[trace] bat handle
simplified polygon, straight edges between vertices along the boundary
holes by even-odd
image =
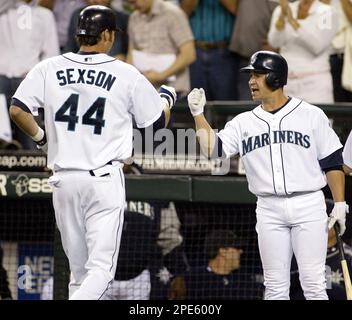
[[[341,237],[339,233],[339,227],[337,223],[335,223],[334,226],[333,225],[336,234],[337,244],[338,244],[340,256],[341,260],[345,260],[345,255],[343,245],[343,241],[342,243]]]

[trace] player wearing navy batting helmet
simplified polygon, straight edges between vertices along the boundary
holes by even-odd
[[[124,161],[132,156],[133,118],[139,129],[151,126],[163,128],[169,121],[171,107],[175,102],[176,96],[174,88],[162,86],[159,94],[145,77],[134,67],[107,55],[112,47],[117,31],[115,13],[109,8],[102,6],[89,6],[80,13],[77,29],[77,36],[80,47],[78,54],[71,52],[45,60],[34,67],[25,78],[14,95],[10,112],[13,121],[38,144],[40,148],[48,151],[48,166],[54,173],[48,180],[53,189],[53,202],[57,225],[60,231],[63,248],[68,258],[71,272],[71,280],[69,286],[69,299],[101,299],[114,278],[119,252],[125,205],[125,183],[122,169]],[[45,131],[37,125],[32,115],[39,108],[43,108],[45,116]]]
[[[259,51],[252,56],[249,65],[242,70],[250,73],[249,84],[253,100],[261,102],[256,108],[238,115],[226,124],[224,129],[216,134],[206,120],[203,113],[206,101],[204,90],[196,88],[188,95],[188,103],[196,125],[201,150],[208,156],[229,158],[234,155],[239,154],[243,161],[250,191],[257,196],[257,219],[256,230],[258,234],[259,249],[264,272],[265,299],[289,299],[291,255],[296,257],[300,275],[300,280],[306,299],[328,299],[326,291],[325,266],[328,230],[338,221],[341,235],[345,230],[345,219],[348,209],[344,196],[344,180],[342,152],[342,145],[338,137],[330,125],[329,120],[321,109],[297,98],[286,96],[284,89],[287,79],[287,63],[281,55],[266,51]],[[327,183],[330,187],[334,202],[334,207],[328,219],[322,189]]]

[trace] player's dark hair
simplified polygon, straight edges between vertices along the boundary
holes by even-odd
[[[204,246],[205,253],[210,260],[216,257],[218,253],[220,248],[243,248],[245,244],[243,240],[239,239],[235,233],[230,230],[222,229],[217,230],[213,230],[205,237]]]
[[[76,36],[77,41],[79,45],[80,46],[84,45],[85,46],[92,46],[98,44],[98,42],[102,39],[101,34],[98,36],[79,35]],[[113,36],[112,33],[116,31],[108,31],[109,33],[109,39],[111,40]]]
[[[80,35],[76,36],[77,41],[79,45],[80,46],[84,45],[85,46],[91,46],[95,45],[101,40],[101,36],[93,36]]]

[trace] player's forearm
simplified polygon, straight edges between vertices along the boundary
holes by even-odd
[[[206,157],[210,158],[213,153],[215,144],[215,134],[213,130],[205,118],[203,113],[200,114],[194,117],[194,120],[196,125],[197,137],[201,150],[201,151]]]
[[[167,127],[169,122],[171,113],[170,108],[168,104],[164,102],[164,106],[163,110],[165,119],[165,128]]]
[[[10,108],[10,117],[23,132],[32,137],[36,135],[38,133],[39,127],[34,118],[32,114],[29,113],[24,111],[20,108],[16,106],[12,105]]]
[[[334,202],[341,202],[345,201],[345,176],[343,171],[339,170],[332,170],[326,173],[326,174],[328,186],[329,186]]]
[[[184,44],[180,47],[180,52],[177,56],[175,61],[174,62],[169,68],[162,72],[162,77],[165,79],[176,74],[177,74],[182,71],[192,63],[196,60],[196,53],[195,48],[194,41],[189,41]]]

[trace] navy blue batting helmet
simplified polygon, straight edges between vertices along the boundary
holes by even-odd
[[[282,87],[287,84],[288,70],[288,65],[286,60],[279,54],[274,52],[268,51],[258,51],[252,55],[249,65],[241,69],[242,72],[253,72],[266,74],[266,82],[269,87],[274,90]]]
[[[111,9],[107,7],[99,5],[93,5],[85,8],[81,11],[79,16],[76,34],[77,36],[82,35],[89,36],[93,36],[97,37],[105,30],[114,31],[118,31],[116,13]]]

